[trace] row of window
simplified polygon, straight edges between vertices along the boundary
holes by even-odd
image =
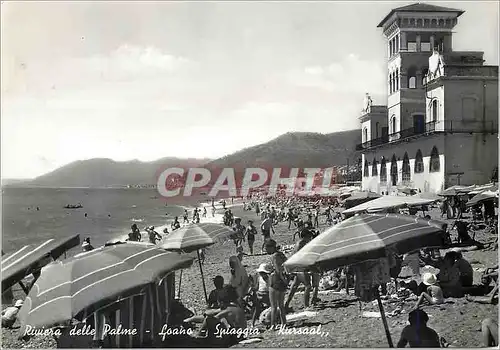
[[[418,69],[413,66],[407,70],[405,84],[407,88],[414,89],[424,86],[425,75],[426,76],[428,72],[428,68],[424,68],[418,73]],[[404,87],[403,82],[401,79],[401,73],[398,68],[395,71],[390,73],[388,78],[389,86],[389,93],[391,94],[397,91],[402,87]],[[421,80],[421,84],[417,84],[417,76],[420,75]]]
[[[380,163],[380,174],[378,174],[378,163],[376,159],[373,160],[372,167],[372,172],[371,176],[380,176],[380,182],[383,183],[387,182],[387,162],[384,156]],[[434,146],[431,152],[429,163],[429,172],[440,172],[440,164],[439,153],[436,146]],[[411,168],[407,152],[405,152],[402,165],[402,182],[408,182],[411,180]],[[391,160],[390,171],[391,181],[393,185],[396,185],[398,181],[398,169],[396,157],[394,153]],[[424,172],[423,156],[420,148],[417,152],[415,157],[414,172],[416,174]],[[363,174],[365,178],[370,176],[368,161],[365,159]]]

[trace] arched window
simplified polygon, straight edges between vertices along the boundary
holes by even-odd
[[[439,172],[440,170],[440,164],[439,153],[436,147],[434,146],[431,152],[429,168],[429,172]]]
[[[432,102],[432,120],[433,122],[437,122],[438,118],[438,102],[435,98]]]
[[[423,173],[424,171],[424,166],[422,153],[420,149],[419,149],[416,154],[415,160],[414,171],[416,173]]]
[[[394,114],[391,118],[390,123],[390,133],[392,134],[396,133],[396,118]]]
[[[372,170],[372,176],[376,176],[378,175],[377,162],[375,158],[373,159]]]
[[[380,182],[385,184],[387,181],[387,172],[386,161],[385,157],[382,157],[380,165]]]
[[[402,169],[402,181],[405,182],[409,182],[411,179],[411,169],[407,152],[406,151],[403,158]]]
[[[391,161],[391,168],[390,172],[391,178],[391,182],[393,186],[397,185],[398,177],[398,171],[397,160],[395,154],[393,154]]]
[[[416,81],[416,74],[417,70],[416,67],[413,66],[409,68],[407,73],[408,83],[408,88],[413,89],[417,88]]]
[[[364,128],[363,129],[363,140],[361,141],[366,142],[368,141],[368,132],[366,127]]]
[[[364,172],[363,170],[364,176],[365,177],[369,177],[369,165],[366,159],[365,158],[364,168]]]
[[[378,138],[379,136],[379,122],[377,122],[375,126],[375,138]]]
[[[391,72],[389,75],[389,93],[392,94],[393,92],[392,85],[393,87],[393,76]]]

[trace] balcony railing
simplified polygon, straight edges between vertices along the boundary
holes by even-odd
[[[406,129],[356,145],[356,150],[358,151],[375,147],[385,144],[392,143],[425,134],[440,133],[498,133],[498,121],[456,120],[458,121],[449,120],[447,121],[443,121],[429,122],[425,124]]]

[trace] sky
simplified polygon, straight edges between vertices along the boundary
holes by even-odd
[[[2,44],[1,168],[2,178],[33,178],[76,160],[95,158],[109,158],[119,161],[135,159],[149,161],[169,156],[205,158],[217,158],[269,140],[289,131],[303,131],[327,133],[358,128],[364,94],[369,91],[375,104],[386,104],[386,43],[378,24],[391,9],[411,2],[148,2],[36,2],[4,1],[1,6]],[[485,50],[486,64],[498,65],[498,2],[437,2],[432,4],[465,10],[456,27],[453,42],[454,50]]]

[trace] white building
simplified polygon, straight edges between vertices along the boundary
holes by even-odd
[[[377,192],[394,192],[398,186],[410,186],[425,192],[436,192],[456,184],[466,185],[486,183],[490,181],[494,168],[498,166],[498,66],[483,66],[483,52],[457,52],[452,50],[452,31],[464,11],[419,3],[392,10],[379,24],[388,42],[388,95],[387,106],[372,105],[369,97],[360,118],[362,129],[362,144],[357,145],[357,150],[362,152],[363,175],[361,188]]]

